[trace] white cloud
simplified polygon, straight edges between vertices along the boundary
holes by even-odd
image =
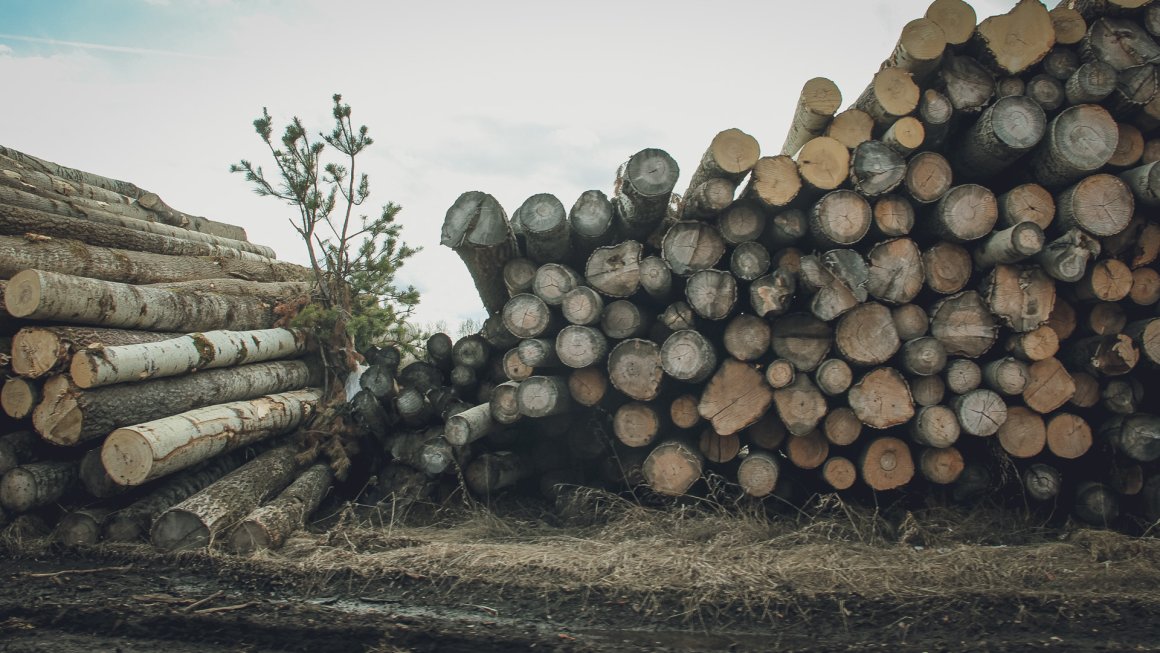
[[[5,56],[11,56],[13,51],[10,47],[4,44],[0,43],[0,57]]]

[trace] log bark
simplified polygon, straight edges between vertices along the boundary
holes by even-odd
[[[699,331],[686,329],[677,331],[668,337],[660,348],[660,363],[665,373],[677,380],[692,383],[703,383],[718,368],[718,358],[713,344]]]
[[[470,191],[461,195],[448,210],[441,231],[441,244],[453,249],[465,264],[486,310],[493,315],[501,312],[509,296],[501,274],[507,262],[518,255],[517,243],[506,213],[493,196],[479,191]]]
[[[827,412],[827,401],[806,374],[797,374],[792,383],[785,387],[777,389],[772,392],[773,403],[781,420],[791,435],[804,436],[815,430]]]
[[[1032,98],[1024,96],[1007,96],[999,99],[987,108],[964,134],[953,149],[951,160],[956,178],[962,181],[983,180],[994,176],[1006,169],[1041,141],[1045,133],[1047,122],[1044,108]]]
[[[981,242],[974,250],[974,264],[980,269],[987,269],[1000,264],[1016,263],[1039,253],[1043,248],[1046,240],[1041,228],[1033,222],[1022,222],[1003,230],[994,231]]]
[[[258,399],[215,405],[117,430],[110,434],[103,447],[102,460],[111,477],[121,485],[138,485],[185,468],[193,464],[244,445],[288,432],[296,428],[312,414],[322,394],[317,388],[267,395]]]
[[[252,511],[231,533],[229,547],[237,553],[249,553],[257,550],[281,548],[292,533],[303,528],[310,516],[318,507],[333,483],[333,474],[326,465],[319,463],[308,468],[272,501]]]
[[[73,356],[69,370],[72,379],[80,388],[92,388],[126,382],[182,375],[193,371],[237,366],[245,364],[295,357],[307,351],[309,345],[306,332],[284,329],[267,329],[255,331],[211,331],[157,341],[82,349]]]
[[[1024,459],[1034,457],[1042,452],[1046,444],[1047,433],[1045,422],[1039,414],[1023,406],[1012,406],[1008,408],[1007,418],[997,432],[996,436],[1002,449],[1015,458]]]
[[[95,189],[84,194],[98,196],[105,201],[128,202],[141,196],[146,192],[134,184],[60,165],[4,146],[0,146],[0,161],[4,170],[34,174],[51,178],[49,181],[55,186],[63,184],[82,190],[89,187]]]
[[[564,328],[556,335],[555,346],[556,355],[562,364],[575,369],[583,368],[598,364],[604,360],[608,353],[609,345],[606,337],[602,332],[592,327],[576,325],[570,325]]]
[[[781,150],[781,154],[791,156],[797,153],[806,142],[823,134],[841,103],[842,99],[840,90],[834,82],[824,77],[817,77],[806,81],[800,94],[786,139]]]
[[[884,491],[904,486],[914,477],[914,463],[906,443],[894,437],[880,437],[869,443],[864,449],[859,461],[859,475],[868,486],[877,491]]]
[[[799,152],[796,159],[799,174],[805,187],[816,191],[828,191],[836,189],[847,180],[849,172],[850,153],[845,144],[830,136],[821,136],[813,139],[806,143]]]
[[[998,328],[984,299],[975,290],[956,294],[937,302],[931,309],[931,334],[943,343],[949,355],[975,358],[988,351],[997,339]]]
[[[165,511],[155,521],[151,530],[151,540],[154,547],[164,550],[181,550],[207,547],[219,535],[288,484],[296,473],[295,452],[291,446],[282,446],[266,452]]]
[[[929,88],[924,90],[919,102],[918,114],[923,130],[923,142],[921,147],[927,150],[941,148],[950,132],[954,110],[951,100],[944,94],[934,89]]]
[[[1097,60],[1109,64],[1118,72],[1128,68],[1154,62],[1160,59],[1160,48],[1143,27],[1133,20],[1112,16],[1102,16],[1098,13],[1093,12],[1084,14],[1089,23],[1088,32],[1080,44],[1080,54],[1086,61]]]
[[[913,399],[906,381],[896,369],[885,367],[879,367],[867,373],[850,388],[847,395],[849,404],[861,421],[872,428],[883,429],[906,423],[914,416],[915,411]]]
[[[669,441],[660,444],[651,451],[644,462],[642,470],[647,484],[654,491],[665,496],[680,496],[686,493],[701,476],[703,465],[703,458],[699,451],[680,441]]]
[[[943,405],[933,405],[920,407],[910,424],[909,429],[912,439],[916,442],[927,447],[936,448],[944,448],[952,446],[957,442],[961,432],[961,427],[953,410]]]
[[[443,436],[450,445],[460,447],[483,438],[492,433],[497,427],[497,421],[493,419],[492,403],[482,403],[448,417],[445,422]],[[535,386],[541,385],[539,381],[533,381],[532,379],[557,377],[532,377],[526,380],[532,382],[527,390],[516,390],[516,403],[522,416],[527,414],[523,411],[533,403],[531,394],[535,394]],[[528,396],[524,397],[525,393],[531,392]],[[523,388],[523,382],[518,387]],[[521,397],[527,400],[521,402]]]
[[[1044,5],[1036,0],[1020,0],[1015,7],[1005,14],[990,17],[980,22],[975,33],[984,59],[1004,74],[1019,74],[1037,64],[1055,45],[1055,34],[1050,14]]]
[[[280,361],[255,364],[144,383],[124,384],[91,390],[83,390],[69,383],[69,378],[61,376],[54,377],[44,386],[44,400],[33,413],[32,423],[44,439],[57,445],[69,446],[103,436],[118,428],[159,419],[201,407],[250,399],[264,395],[297,390],[320,382],[321,376],[318,368],[301,361]]]
[[[952,405],[962,430],[969,434],[977,436],[993,436],[1007,419],[1007,406],[1001,397],[996,393],[987,389],[977,388],[955,398]]]
[[[567,214],[563,205],[556,196],[546,193],[541,193],[529,197],[512,215],[512,229],[522,237],[526,256],[534,262],[541,264],[567,260],[570,248],[570,235]]]
[[[874,127],[874,120],[867,112],[851,107],[835,115],[825,130],[824,135],[838,142],[848,150],[852,150],[859,144],[871,138]]]
[[[826,357],[830,350],[833,342],[833,331],[826,323],[809,314],[801,313],[794,313],[775,319],[772,324],[773,332],[771,346],[776,356],[790,361],[799,372],[812,372]]]
[[[746,495],[759,498],[772,494],[777,485],[780,474],[780,465],[775,457],[768,452],[752,451],[741,462],[737,471],[737,481]]]
[[[914,111],[918,105],[920,90],[909,72],[898,68],[883,68],[875,74],[872,82],[857,100],[853,103],[854,107],[862,110],[871,116],[878,127],[886,128],[897,119]]]
[[[661,256],[669,265],[673,273],[686,278],[697,272],[714,267],[722,258],[726,250],[726,243],[715,225],[697,221],[681,221],[674,224],[665,235],[661,247]]]
[[[662,150],[649,148],[636,153],[618,169],[612,201],[616,210],[617,223],[623,237],[636,240],[643,240],[662,222],[668,209],[669,201],[679,174],[679,167],[670,155]],[[589,273],[589,282],[593,282]]]
[[[572,235],[572,246],[580,256],[587,257],[595,248],[613,244],[616,234],[615,208],[605,193],[599,190],[588,190],[581,194],[569,212],[568,219]]]
[[[854,189],[864,197],[871,198],[891,192],[901,184],[906,174],[907,165],[901,154],[888,144],[880,140],[869,140],[860,144],[853,150],[850,167],[850,180]]]
[[[883,67],[897,67],[910,73],[914,79],[920,82],[936,70],[948,44],[946,35],[939,23],[927,17],[910,20],[903,28],[899,39],[890,57],[883,63]]]
[[[836,349],[844,359],[855,365],[864,366],[872,366],[882,364],[891,358],[899,349],[901,345],[890,310],[881,304],[871,302],[856,306],[841,317],[836,328],[834,338]]]
[[[639,264],[642,257],[642,245],[634,240],[627,240],[613,246],[597,248],[588,259],[585,270],[585,278],[590,286],[607,296],[615,298],[625,298],[630,296],[640,288],[640,275]]]
[[[697,410],[703,418],[710,422],[715,432],[722,436],[734,434],[756,422],[770,408],[774,393],[765,382],[762,374],[748,364],[732,359],[726,359],[706,385]]]
[[[270,306],[258,300],[214,294],[190,294],[95,280],[29,269],[13,277],[6,288],[5,303],[12,316],[38,320],[54,320],[111,327],[166,331],[203,331],[227,327],[242,330],[270,328],[275,320]]]
[[[22,465],[6,473],[0,481],[0,506],[12,513],[22,513],[54,503],[73,488],[77,480],[78,461],[47,461]]]
[[[1075,384],[1067,370],[1055,357],[1033,362],[1028,368],[1030,380],[1023,394],[1023,401],[1026,406],[1041,414],[1048,414],[1063,406],[1075,393]]]
[[[1102,107],[1092,104],[1079,104],[1065,109],[1050,121],[1044,138],[1028,158],[1026,165],[1032,180],[1051,190],[1058,190],[1076,182],[1104,166],[1114,153],[1118,137],[1118,129],[1112,116]]]
[[[185,213],[168,206],[157,194],[143,190],[141,195],[136,198],[135,203],[151,213],[164,223],[199,232],[242,241],[247,241],[246,231],[240,227],[211,220],[206,218]]]
[[[711,269],[704,269],[691,275],[686,285],[685,292],[688,303],[695,313],[701,317],[710,320],[723,320],[731,314],[737,302],[738,291],[736,278],[726,271]]]
[[[746,199],[755,200],[769,209],[780,209],[790,204],[801,192],[802,182],[797,166],[790,153],[776,156],[762,157],[756,162],[751,173],[749,182],[741,194]]]

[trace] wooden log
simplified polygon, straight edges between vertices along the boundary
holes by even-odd
[[[674,274],[684,277],[688,277],[696,272],[714,267],[722,258],[726,250],[726,244],[716,226],[698,221],[681,221],[674,224],[665,235],[661,247],[662,257],[669,265]]]
[[[861,143],[871,138],[874,127],[874,119],[865,111],[850,106],[845,110],[835,115],[833,119],[825,129],[824,136],[835,140],[847,149],[851,150]]]
[[[1054,219],[1055,211],[1055,203],[1054,196],[1042,186],[1032,183],[1018,185],[998,197],[999,218],[998,223],[1004,227],[1010,227],[1025,222],[1032,222],[1045,231]]]
[[[855,365],[870,366],[882,364],[891,358],[901,346],[890,310],[886,307],[875,302],[857,305],[841,317],[836,328],[834,340],[837,350],[844,359]]]
[[[826,414],[822,424],[822,432],[829,443],[836,446],[848,446],[857,440],[861,433],[863,424],[852,409],[846,406],[840,406],[832,409]]]
[[[146,192],[133,184],[63,166],[8,148],[0,146],[0,167],[6,176],[13,175],[27,183],[47,188],[60,189],[59,193],[92,198],[107,202],[128,204]]]
[[[214,221],[203,217],[191,215],[172,208],[167,204],[155,193],[144,191],[136,198],[134,203],[148,211],[158,219],[164,223],[204,233],[243,241],[247,240],[246,231],[242,228],[237,226]]]
[[[900,365],[907,373],[918,376],[930,376],[939,373],[945,367],[947,360],[946,350],[941,341],[931,336],[925,336],[906,341],[902,346],[900,357]]]
[[[616,234],[615,225],[615,211],[613,205],[604,192],[597,190],[588,190],[581,194],[568,213],[568,221],[571,231],[573,248],[581,255],[586,257],[597,247],[611,245]]]
[[[892,368],[879,367],[867,373],[850,388],[847,395],[849,404],[861,421],[872,428],[883,429],[906,423],[913,417],[915,412],[913,399],[906,381],[898,371]]]
[[[1063,106],[1066,100],[1065,90],[1062,82],[1051,75],[1045,74],[1040,74],[1032,77],[1026,84],[1025,95],[1046,113],[1051,113]]]
[[[736,128],[730,128],[715,135],[690,179],[687,195],[710,179],[723,179],[728,181],[734,188],[755,165],[760,156],[760,149],[756,139]]]
[[[521,382],[517,394],[517,401],[519,406],[520,414],[526,417],[547,417],[568,412],[572,407],[571,396],[569,391],[567,378],[560,376],[531,376]]]
[[[1005,76],[996,79],[995,97],[999,98],[1011,96],[1019,96],[1024,95],[1027,89],[1027,84],[1022,77],[1014,76]]]
[[[1123,263],[1115,259],[1103,259],[1090,266],[1084,275],[1074,287],[1075,297],[1081,301],[1093,301],[1116,302],[1125,298],[1131,290],[1132,276],[1130,269]]]
[[[1116,148],[1108,163],[1109,166],[1120,169],[1127,169],[1138,165],[1143,154],[1144,146],[1144,138],[1140,129],[1133,125],[1122,123],[1118,123],[1119,135]]]
[[[151,540],[154,547],[164,550],[174,550],[200,548],[209,545],[217,535],[249,513],[288,484],[296,473],[295,452],[289,445],[269,450],[160,514],[151,528]]]
[[[784,388],[793,383],[796,376],[796,372],[793,367],[792,363],[784,359],[777,359],[770,362],[766,367],[764,375],[767,383],[774,389]]]
[[[817,191],[829,191],[837,188],[846,181],[849,173],[850,153],[844,143],[830,136],[821,136],[813,139],[806,143],[799,152],[796,159],[799,174],[805,187]]]
[[[306,279],[310,273],[307,268],[276,260],[258,261],[246,259],[201,256],[174,256],[103,247],[64,238],[41,238],[29,239],[22,236],[0,236],[0,277],[10,277],[20,271],[33,268],[103,280],[140,284],[166,282],[176,282],[192,279],[218,279],[234,275],[257,282],[290,281]]]
[[[761,238],[761,243],[772,252],[781,250],[785,248],[789,248],[808,233],[808,219],[804,211],[797,209],[791,209],[776,213],[766,221],[766,227]]]
[[[732,359],[726,359],[708,382],[698,405],[698,411],[703,418],[710,422],[715,432],[721,435],[732,435],[753,424],[767,411],[774,400],[774,392],[766,383],[761,373],[748,364]]]
[[[759,158],[754,166],[748,183],[741,193],[742,198],[755,200],[768,209],[780,209],[790,204],[798,195],[802,187],[802,182],[797,165],[790,154]]]
[[[982,382],[982,368],[971,359],[955,359],[949,361],[944,370],[946,386],[952,393],[960,395],[971,391],[979,387]]]
[[[1086,61],[1097,60],[1109,64],[1118,72],[1131,67],[1153,62],[1160,59],[1160,48],[1142,26],[1133,20],[1111,16],[1103,16],[1093,12],[1084,16],[1088,18],[1089,30],[1080,44],[1080,54]]]
[[[867,256],[868,271],[867,292],[873,297],[889,304],[896,305],[907,304],[913,300],[922,289],[925,276],[922,264],[922,253],[915,242],[908,238],[898,238],[877,243],[869,252]]]
[[[1111,444],[1116,450],[1132,460],[1145,463],[1152,462],[1160,458],[1160,418],[1151,413],[1136,413],[1128,415],[1117,415],[1100,425],[1100,438]]]
[[[777,485],[780,475],[780,465],[775,457],[768,452],[760,451],[751,451],[741,462],[737,471],[737,482],[746,495],[759,498],[772,494]]]
[[[871,116],[880,128],[886,128],[897,119],[914,111],[918,105],[920,90],[909,72],[899,68],[883,68],[875,74],[872,82],[853,104],[855,108],[861,109]]]
[[[15,317],[158,331],[202,331],[229,327],[241,330],[270,328],[275,320],[270,306],[258,300],[214,294],[188,294],[70,276],[36,270],[27,270],[16,275],[8,283],[5,293],[7,311]]]
[[[1118,379],[1111,379],[1104,384],[1100,394],[1100,405],[1106,410],[1112,413],[1122,415],[1130,414],[1138,411],[1142,406],[1144,391],[1143,385],[1130,377]]]
[[[891,192],[900,185],[905,177],[907,166],[903,156],[888,144],[880,140],[869,140],[860,144],[853,150],[850,166],[850,180],[853,187],[862,196],[872,198]]]
[[[750,306],[756,315],[763,318],[779,315],[788,311],[794,298],[797,285],[796,276],[784,268],[779,267],[768,274],[752,281],[749,288]]]
[[[1007,96],[999,99],[987,108],[963,135],[954,148],[951,161],[956,179],[967,181],[988,179],[1003,171],[1038,144],[1044,136],[1047,124],[1044,108],[1032,97],[1022,96]]]
[[[484,338],[477,334],[471,334],[458,339],[454,344],[452,350],[452,360],[455,365],[468,367],[478,371],[486,368],[490,359],[491,350],[490,346]]]
[[[1097,174],[1086,177],[1057,195],[1057,219],[1060,229],[1080,228],[1093,235],[1102,237],[1116,235],[1127,227],[1134,210],[1133,194],[1128,185],[1116,177],[1108,174]]]
[[[913,205],[904,197],[900,195],[889,194],[878,198],[873,205],[874,226],[880,234],[888,237],[905,236],[914,228],[915,212]]]
[[[249,553],[257,550],[281,548],[291,534],[304,527],[310,516],[318,507],[333,483],[333,474],[327,465],[319,463],[307,469],[272,501],[250,512],[230,534],[229,546],[235,553]]]
[[[853,373],[848,363],[840,358],[833,358],[825,360],[818,364],[814,372],[814,380],[820,390],[827,396],[834,396],[844,394],[853,381]]]
[[[1069,401],[1072,405],[1078,408],[1090,408],[1095,406],[1100,403],[1101,397],[1101,390],[1099,381],[1092,375],[1085,372],[1076,372],[1072,374],[1076,389],[1075,393]]]
[[[1029,382],[1028,368],[1027,364],[1013,357],[1004,357],[989,362],[982,367],[983,381],[987,387],[1004,396],[1018,396],[1022,394]]]
[[[1080,42],[1087,31],[1087,23],[1082,14],[1062,2],[1049,12],[1055,31],[1057,45],[1074,45]]]
[[[1046,420],[1046,445],[1048,450],[1057,457],[1065,459],[1075,459],[1085,454],[1091,447],[1093,443],[1092,430],[1084,419],[1076,415],[1068,413],[1056,413]]]
[[[79,389],[63,376],[52,377],[44,386],[44,399],[32,414],[33,425],[45,440],[61,446],[69,446],[106,435],[117,428],[151,421],[206,406],[250,399],[264,395],[301,389],[321,381],[318,368],[301,361],[278,361],[203,372],[193,375],[133,384],[123,384],[90,390]]]
[[[1160,301],[1160,273],[1150,267],[1143,267],[1132,270],[1132,285],[1127,298],[1139,306],[1152,306]]]
[[[1083,370],[1100,377],[1120,376],[1131,372],[1136,366],[1140,357],[1139,350],[1130,336],[1121,333],[1104,336],[1093,336],[1070,343],[1064,350],[1060,357],[1070,363],[1072,368]]]
[[[1075,105],[1100,103],[1114,91],[1117,79],[1116,70],[1110,65],[1099,60],[1082,63],[1076,70],[1065,82],[1064,87],[1065,97],[1069,105]]]
[[[652,300],[663,303],[671,299],[673,288],[673,275],[671,267],[665,260],[658,256],[644,257],[640,262],[639,267],[641,278],[641,287]]]
[[[452,358],[453,341],[449,335],[443,332],[439,332],[429,336],[425,344],[425,351],[430,362],[440,369],[447,371],[451,369],[454,365]]]
[[[517,355],[523,364],[532,368],[556,367],[560,362],[555,350],[555,341],[550,339],[525,339],[516,347]]]
[[[1022,222],[1003,230],[994,231],[975,248],[973,255],[975,266],[980,269],[987,269],[997,265],[1015,263],[1037,254],[1043,249],[1046,240],[1041,228],[1033,222]]]
[[[73,356],[69,369],[72,380],[81,388],[92,388],[119,383],[181,375],[197,370],[221,368],[294,357],[307,351],[309,344],[306,332],[279,328],[253,331],[210,331],[156,341],[83,349]]]
[[[468,270],[486,310],[491,314],[500,314],[509,296],[500,273],[508,261],[518,255],[517,244],[505,211],[491,195],[477,191],[470,191],[459,196],[447,212],[441,231],[441,244],[451,248],[460,256]]]
[[[957,442],[961,432],[961,427],[953,409],[943,405],[931,405],[919,408],[909,426],[910,435],[915,442],[930,448],[944,448],[952,446]]]
[[[1067,370],[1056,358],[1048,358],[1031,364],[1027,367],[1031,379],[1023,393],[1023,400],[1025,405],[1041,414],[1048,414],[1062,407],[1075,394],[1075,384]]]
[[[1037,267],[1019,267],[1008,265],[996,265],[984,279],[980,287],[992,314],[1004,325],[1018,332],[1025,332],[1036,328],[1048,320],[1055,298],[1055,285],[1053,280]]]
[[[568,292],[583,284],[583,281],[579,274],[569,267],[562,264],[549,262],[542,265],[538,268],[533,278],[530,291],[550,306],[560,306]]]
[[[1061,489],[1063,481],[1062,474],[1054,467],[1041,463],[1037,463],[1028,467],[1022,474],[1022,483],[1029,497],[1037,501],[1048,501],[1057,497]]]
[[[312,414],[322,394],[318,388],[266,395],[257,399],[227,403],[198,409],[116,430],[105,441],[101,455],[106,470],[115,481],[123,485],[138,485],[239,447],[291,431]]]
[[[935,71],[948,44],[947,37],[941,25],[927,16],[909,21],[903,28],[899,39],[890,57],[883,63],[883,67],[897,67],[910,73],[915,80],[921,81]]]
[[[40,441],[39,437],[31,431],[13,431],[0,435],[0,477],[22,464],[33,462],[36,456],[36,448]]]
[[[1074,49],[1063,47],[1060,43],[1048,53],[1041,62],[1041,66],[1044,73],[1059,81],[1066,81],[1078,68],[1081,63],[1080,57]],[[1056,23],[1056,17],[1053,13],[1052,17],[1053,23]]]
[[[937,201],[952,187],[952,169],[946,158],[936,152],[921,152],[910,159],[907,165],[907,170],[904,180],[906,189],[911,198],[921,205],[929,204]]]
[[[966,2],[962,0],[934,0],[928,7],[924,16],[939,25],[942,29],[948,45],[961,45],[966,43],[974,33],[976,25],[976,17],[975,10]]]
[[[640,274],[639,265],[641,258],[642,246],[638,241],[626,240],[616,245],[597,248],[588,259],[584,275],[589,285],[604,295],[615,298],[625,298],[630,296],[640,288]]]
[[[1127,317],[1120,303],[1112,302],[1099,302],[1092,305],[1084,317],[1082,326],[1096,335],[1106,336],[1116,334],[1123,330],[1127,323]]]
[[[933,87],[942,93],[949,101],[955,112],[966,114],[977,113],[990,103],[995,91],[994,75],[974,58],[967,56],[945,55]]]
[[[612,419],[613,431],[617,439],[626,446],[636,448],[645,447],[651,444],[660,434],[664,425],[661,416],[651,404],[637,401],[633,401],[622,405],[615,412]]]
[[[74,510],[62,516],[53,532],[53,538],[64,547],[69,548],[94,545],[100,540],[101,524],[111,512],[110,508],[94,507]]]
[[[730,320],[725,329],[722,342],[727,352],[736,359],[743,361],[754,361],[762,357],[770,349],[771,328],[768,322],[757,316],[746,314],[740,314]]]
[[[861,255],[853,250],[840,249],[828,251],[819,256],[813,255],[801,257],[799,279],[803,288],[814,293],[809,305],[811,312],[821,320],[830,321],[866,300],[868,293],[866,289],[869,278],[869,269]]]
[[[36,508],[52,504],[65,495],[77,483],[77,461],[47,461],[22,465],[7,472],[0,481],[0,506],[12,513],[23,513]]]
[[[647,237],[664,219],[673,190],[679,174],[679,167],[668,153],[654,148],[647,148],[636,153],[618,169],[612,201],[615,208],[620,233],[626,238],[638,240]],[[592,284],[592,275],[587,273],[588,280]]]
[[[1154,138],[1148,138],[1145,142],[1144,150],[1140,162],[1142,164],[1147,164],[1160,160],[1160,139]]]
[[[652,325],[653,316],[636,304],[627,300],[616,300],[606,305],[601,318],[601,328],[605,335],[613,339],[620,339],[644,336]]]
[[[860,241],[868,231],[873,219],[871,207],[864,197],[853,191],[842,189],[829,192],[811,207],[809,215],[809,225],[810,233],[819,244],[826,247],[851,245]]]
[[[966,291],[948,297],[937,302],[931,309],[931,334],[942,342],[949,355],[973,358],[981,355],[991,348],[997,338],[998,328],[986,303],[976,291]]]
[[[996,393],[987,389],[977,388],[955,398],[952,405],[962,430],[967,433],[978,436],[990,436],[995,434],[1005,421],[1007,417],[1007,406],[1001,397]]]
[[[1036,255],[1035,260],[1046,274],[1059,281],[1076,282],[1083,278],[1088,268],[1088,263],[1100,254],[1100,242],[1079,229],[1070,229],[1054,240],[1045,244],[1040,253]]]
[[[641,339],[627,339],[622,341],[613,348],[608,357],[609,379],[613,386],[629,397],[639,401],[650,401],[656,398],[660,391],[664,372],[662,365],[661,347],[653,342]]]
[[[930,448],[924,449],[919,456],[919,470],[922,476],[929,482],[940,485],[948,485],[956,481],[963,472],[965,465],[962,453],[954,447],[949,447],[940,449]]]
[[[675,427],[682,429],[690,429],[698,425],[702,420],[697,408],[700,399],[694,394],[688,393],[679,396],[670,403],[669,410],[669,419]]]
[[[769,251],[761,244],[755,241],[742,242],[735,247],[731,255],[729,268],[734,277],[742,281],[752,282],[768,273],[771,262]]]
[[[822,465],[821,472],[822,480],[835,490],[845,490],[852,487],[857,478],[857,470],[853,462],[843,456],[832,456]]]
[[[497,427],[497,422],[493,418],[492,403],[482,403],[451,416],[445,421],[443,436],[450,445],[460,447],[483,438],[492,433]],[[529,402],[525,396],[526,391],[516,390],[516,403],[519,408],[521,415],[527,415],[524,411]],[[539,382],[531,380],[550,377],[532,377],[528,380],[535,384]],[[518,387],[523,389],[523,382]],[[521,397],[526,400],[521,402]]]
[[[538,266],[528,258],[517,257],[508,260],[503,267],[503,280],[509,297],[524,293],[532,293],[532,286]]]
[[[1149,319],[1138,320],[1128,323],[1123,330],[1124,334],[1131,338],[1135,344],[1143,359],[1154,365],[1160,364],[1160,318],[1147,318]]]
[[[493,390],[492,395],[488,403],[492,419],[499,424],[508,425],[519,421],[522,416],[520,413],[517,399],[519,382],[513,380],[498,384]],[[570,380],[570,390],[575,398],[576,392]]]
[[[534,295],[525,293],[511,297],[502,309],[504,324],[510,332],[521,339],[553,335],[558,325],[557,316],[545,302]]]
[[[699,220],[715,217],[727,207],[733,201],[736,188],[735,184],[728,179],[718,178],[710,178],[694,188],[689,190],[683,197],[679,212],[681,219],[686,220]]]
[[[529,197],[513,214],[511,220],[513,230],[521,236],[526,256],[534,262],[540,264],[565,260],[569,253],[570,237],[567,214],[563,205],[556,196],[546,193],[541,193]]]
[[[786,440],[784,448],[786,456],[794,466],[800,469],[817,469],[825,462],[829,454],[829,443],[819,430],[815,429],[806,435],[793,435]]]
[[[1056,190],[1071,185],[1105,165],[1114,153],[1119,131],[1114,120],[1105,108],[1092,104],[1081,104],[1066,108],[1050,121],[1045,136],[1028,158],[1026,165],[1033,181],[1051,190]]]
[[[976,30],[976,38],[979,42],[981,57],[1003,74],[1019,74],[1037,64],[1055,45],[1055,34],[1050,14],[1043,4],[1034,0],[1020,0],[1015,7],[1005,14],[990,17],[980,22]]]
[[[757,203],[744,200],[732,202],[718,217],[717,226],[721,236],[728,245],[735,246],[747,242],[755,241],[763,234],[766,223],[766,216],[764,211]]]
[[[604,334],[595,328],[576,325],[569,325],[560,331],[556,336],[555,345],[556,354],[560,362],[569,367],[576,369],[588,367],[603,361],[608,352],[609,346]]]
[[[12,377],[5,380],[0,390],[0,407],[7,416],[15,420],[22,420],[30,416],[41,400],[42,395],[41,384],[37,381],[20,377]]]
[[[563,317],[570,323],[574,325],[590,326],[598,324],[605,308],[603,300],[597,291],[587,286],[581,286],[573,289],[565,295],[560,306]]]
[[[1047,432],[1045,422],[1039,414],[1023,406],[1012,406],[1008,408],[1007,418],[997,431],[996,436],[1002,449],[1014,458],[1025,459],[1033,457],[1042,452],[1047,442]]]
[[[744,431],[747,438],[752,445],[768,451],[774,451],[781,445],[787,434],[785,427],[774,410],[769,412]]]
[[[910,482],[914,474],[914,462],[906,443],[894,437],[880,437],[870,442],[863,450],[859,462],[859,476],[872,490],[883,491],[899,488]]]
[[[803,436],[815,430],[827,412],[827,404],[825,398],[805,374],[798,374],[788,386],[774,390],[772,394],[773,402],[779,416],[790,434],[798,436]]]
[[[646,483],[654,491],[665,496],[680,496],[686,493],[702,475],[703,459],[699,451],[681,441],[669,441],[660,444],[651,451],[645,460],[642,469]]]
[[[697,328],[697,319],[691,307],[685,301],[677,301],[666,307],[658,317],[658,322],[671,331],[677,331],[683,329]]]
[[[216,256],[263,261],[272,260],[274,252],[269,247],[192,231],[181,228],[124,216],[98,208],[77,206],[77,202],[62,202],[28,193],[0,184],[0,232],[10,236],[30,232],[52,237],[77,238],[99,246],[110,246],[169,255]]]
[[[1120,514],[1119,500],[1112,489],[1103,484],[1090,482],[1082,484],[1077,488],[1074,509],[1076,517],[1087,523],[1107,528]]]
[[[921,337],[927,333],[929,326],[929,320],[925,310],[917,304],[905,304],[893,308],[891,312],[894,323],[900,339],[904,341]]]
[[[684,291],[689,305],[698,316],[710,320],[722,320],[731,314],[737,301],[737,280],[728,271],[706,269],[694,273],[688,280]]]
[[[795,313],[774,319],[772,325],[773,332],[771,346],[776,356],[790,361],[799,372],[812,372],[827,356],[833,342],[833,331],[826,323],[809,314],[803,313]]]
[[[946,95],[932,88],[924,90],[919,102],[917,113],[923,127],[923,142],[921,147],[928,150],[941,148],[950,132],[954,110],[951,100]]]
[[[781,150],[782,155],[794,156],[809,139],[821,136],[841,104],[842,98],[840,90],[834,82],[824,77],[816,77],[806,81],[800,94],[786,139]]]
[[[958,243],[963,243],[979,239],[991,232],[998,218],[998,209],[996,197],[988,188],[977,184],[965,184],[952,187],[936,204],[928,219],[927,228],[943,240]]]

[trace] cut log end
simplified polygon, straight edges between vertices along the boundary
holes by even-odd
[[[210,532],[208,528],[196,514],[185,510],[171,509],[162,514],[155,523],[151,531],[151,541],[156,548],[168,551],[197,549],[207,547],[210,542]]]

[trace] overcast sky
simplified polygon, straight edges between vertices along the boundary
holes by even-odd
[[[241,158],[268,163],[250,122],[267,106],[279,127],[296,114],[314,130],[329,129],[330,95],[340,91],[375,140],[362,165],[371,178],[371,211],[388,200],[401,204],[405,241],[423,247],[399,276],[422,291],[418,321],[455,323],[484,313],[461,261],[437,242],[445,211],[464,190],[489,191],[511,213],[533,193],[552,192],[568,207],[588,188],[610,192],[617,166],[641,148],[666,149],[681,166],[680,192],[714,133],[735,126],[755,136],[767,155],[780,150],[802,83],[813,76],[828,76],[839,85],[846,105],[862,91],[908,20],[922,16],[930,0],[572,1],[129,0],[0,0],[0,143],[68,166],[134,182],[184,211],[244,226],[251,240],[274,247],[282,259],[305,263],[303,248],[286,221],[292,209],[256,195],[227,166]],[[1009,10],[1015,0],[974,0],[979,19]]]

